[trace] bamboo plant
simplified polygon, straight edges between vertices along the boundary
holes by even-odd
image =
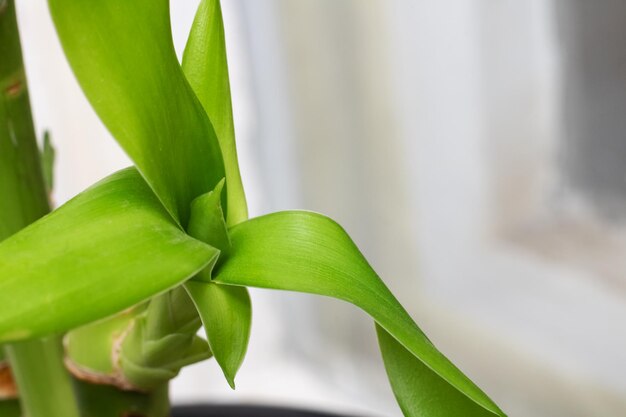
[[[246,286],[295,291],[332,297],[354,304],[372,317],[391,387],[405,416],[505,416],[497,405],[435,348],[373,270],[345,231],[330,218],[309,211],[286,211],[249,219],[237,159],[222,17],[218,0],[201,1],[180,64],[173,48],[168,0],[49,0],[49,8],[63,49],[80,86],[103,123],[134,162],[134,166],[109,175],[49,214],[46,180],[52,153],[39,154],[30,113],[13,0],[0,0],[0,205],[0,293],[0,340],[12,369],[23,413],[29,417],[128,416],[164,417],[169,415],[168,383],[186,365],[214,357],[231,388],[245,356],[251,324],[251,302]],[[0,378],[0,416],[20,415],[17,399],[3,401]],[[202,326],[207,338],[196,336]]]

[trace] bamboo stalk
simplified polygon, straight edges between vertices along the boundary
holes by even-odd
[[[21,412],[17,398],[17,391],[8,362],[5,357],[3,349],[0,346],[0,416],[5,417],[21,417]]]
[[[79,417],[80,415],[69,375],[62,363],[63,351],[58,337],[53,338],[32,340],[10,345],[6,347],[12,368],[18,387],[22,408],[26,416],[31,417]]]
[[[202,324],[195,308],[182,286],[154,298],[146,305],[73,330],[65,336],[66,365],[75,378],[75,388],[79,401],[81,412],[90,417],[120,416],[165,417],[169,415],[168,387],[169,380],[175,376],[182,367],[209,358],[211,354],[207,344],[195,335]]]
[[[168,383],[163,384],[149,393],[141,393],[133,391],[124,391],[109,385],[100,385],[87,383],[83,381],[75,379],[74,381],[76,392],[79,392],[79,401],[81,410],[84,416],[93,417],[109,417],[114,416],[143,417],[168,417],[170,414],[170,409],[168,395]]]
[[[19,402],[16,400],[8,400],[4,401],[0,401],[0,416],[5,417],[21,417],[21,411],[19,406]]]
[[[28,96],[15,10],[14,0],[0,0],[0,76],[0,197],[0,240],[4,239],[47,213],[49,208]],[[5,349],[18,387],[22,405],[22,411],[29,417],[79,417],[79,412],[69,376],[63,365],[60,338],[33,340],[7,345]],[[17,410],[14,406],[7,404],[13,410]]]

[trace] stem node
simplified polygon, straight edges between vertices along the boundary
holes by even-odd
[[[10,369],[9,363],[5,361],[0,361],[0,401],[18,398],[17,388]]]

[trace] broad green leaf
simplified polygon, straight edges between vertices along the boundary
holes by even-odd
[[[186,283],[185,287],[193,301],[202,320],[213,355],[220,366],[230,386],[234,388],[234,378],[244,359],[248,344],[251,324],[251,303],[247,289],[242,287],[222,286],[211,282],[211,268],[207,268]],[[227,251],[231,245],[226,225],[220,203],[223,181],[214,190],[195,199],[192,204],[191,217],[188,229],[190,235],[223,251]]]
[[[0,243],[0,341],[17,340],[65,330],[111,315],[179,284],[214,262],[218,254],[217,250],[185,234],[174,222],[138,172],[131,168],[116,173],[93,186],[47,216]]]
[[[190,203],[195,197],[211,190],[225,174],[221,153],[215,132],[202,107],[185,78],[174,51],[169,18],[169,2],[165,0],[49,0],[51,13],[66,56],[83,90],[96,112],[115,138],[129,155],[167,209],[184,227],[187,223]]]
[[[247,219],[247,206],[238,165],[232,109],[224,30],[220,2],[216,0],[203,0],[200,4],[195,17],[184,52],[182,63],[183,70],[192,87],[203,106],[216,131],[224,160],[228,193],[227,197],[228,205],[227,224],[231,226]]]
[[[406,417],[445,417],[452,416],[475,417],[486,417],[493,416],[493,413],[482,407],[448,383],[407,350],[402,345],[380,326],[375,325],[382,354],[391,385],[399,405]]]
[[[220,257],[214,273],[215,281],[219,283],[296,291],[334,297],[354,304],[370,314],[378,324],[388,332],[413,356],[442,380],[441,385],[448,384],[487,411],[499,416],[505,416],[490,399],[443,355],[438,351],[418,327],[376,274],[343,229],[331,219],[315,213],[298,211],[291,211],[271,214],[250,220],[231,228],[232,249]],[[433,408],[446,399],[438,396],[423,399],[433,403]],[[418,387],[414,387],[415,395],[421,395]]]

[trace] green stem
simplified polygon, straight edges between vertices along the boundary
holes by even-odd
[[[0,240],[4,239],[46,214],[49,207],[27,90],[14,4],[14,0],[0,0],[0,197],[0,235]],[[63,354],[59,337],[42,340],[32,340],[10,345],[5,347],[22,401],[23,412],[29,417],[78,417],[79,413],[69,377],[62,363]]]
[[[168,417],[170,414],[170,409],[168,395],[168,384],[166,383],[160,386],[149,393],[142,393],[130,391],[123,391],[109,385],[101,385],[91,384],[78,380],[74,380],[75,385],[75,389],[78,394],[80,407],[84,417],[109,417],[113,416],[142,417]]]
[[[31,340],[9,345],[6,348],[18,388],[22,407],[27,417],[60,417],[64,416],[69,417],[80,416],[69,376],[62,362],[63,350],[58,338]]]
[[[0,195],[4,196],[0,202],[0,241],[11,235],[48,212],[49,208],[43,178],[38,147],[34,130],[21,53],[13,0],[8,0],[4,7],[0,6],[0,69]]]
[[[5,417],[21,417],[21,412],[18,401],[15,397],[15,386],[7,360],[4,355],[4,351],[0,347],[0,416]]]
[[[0,401],[0,416],[5,417],[21,417],[21,412],[18,400],[7,400],[5,401]]]

